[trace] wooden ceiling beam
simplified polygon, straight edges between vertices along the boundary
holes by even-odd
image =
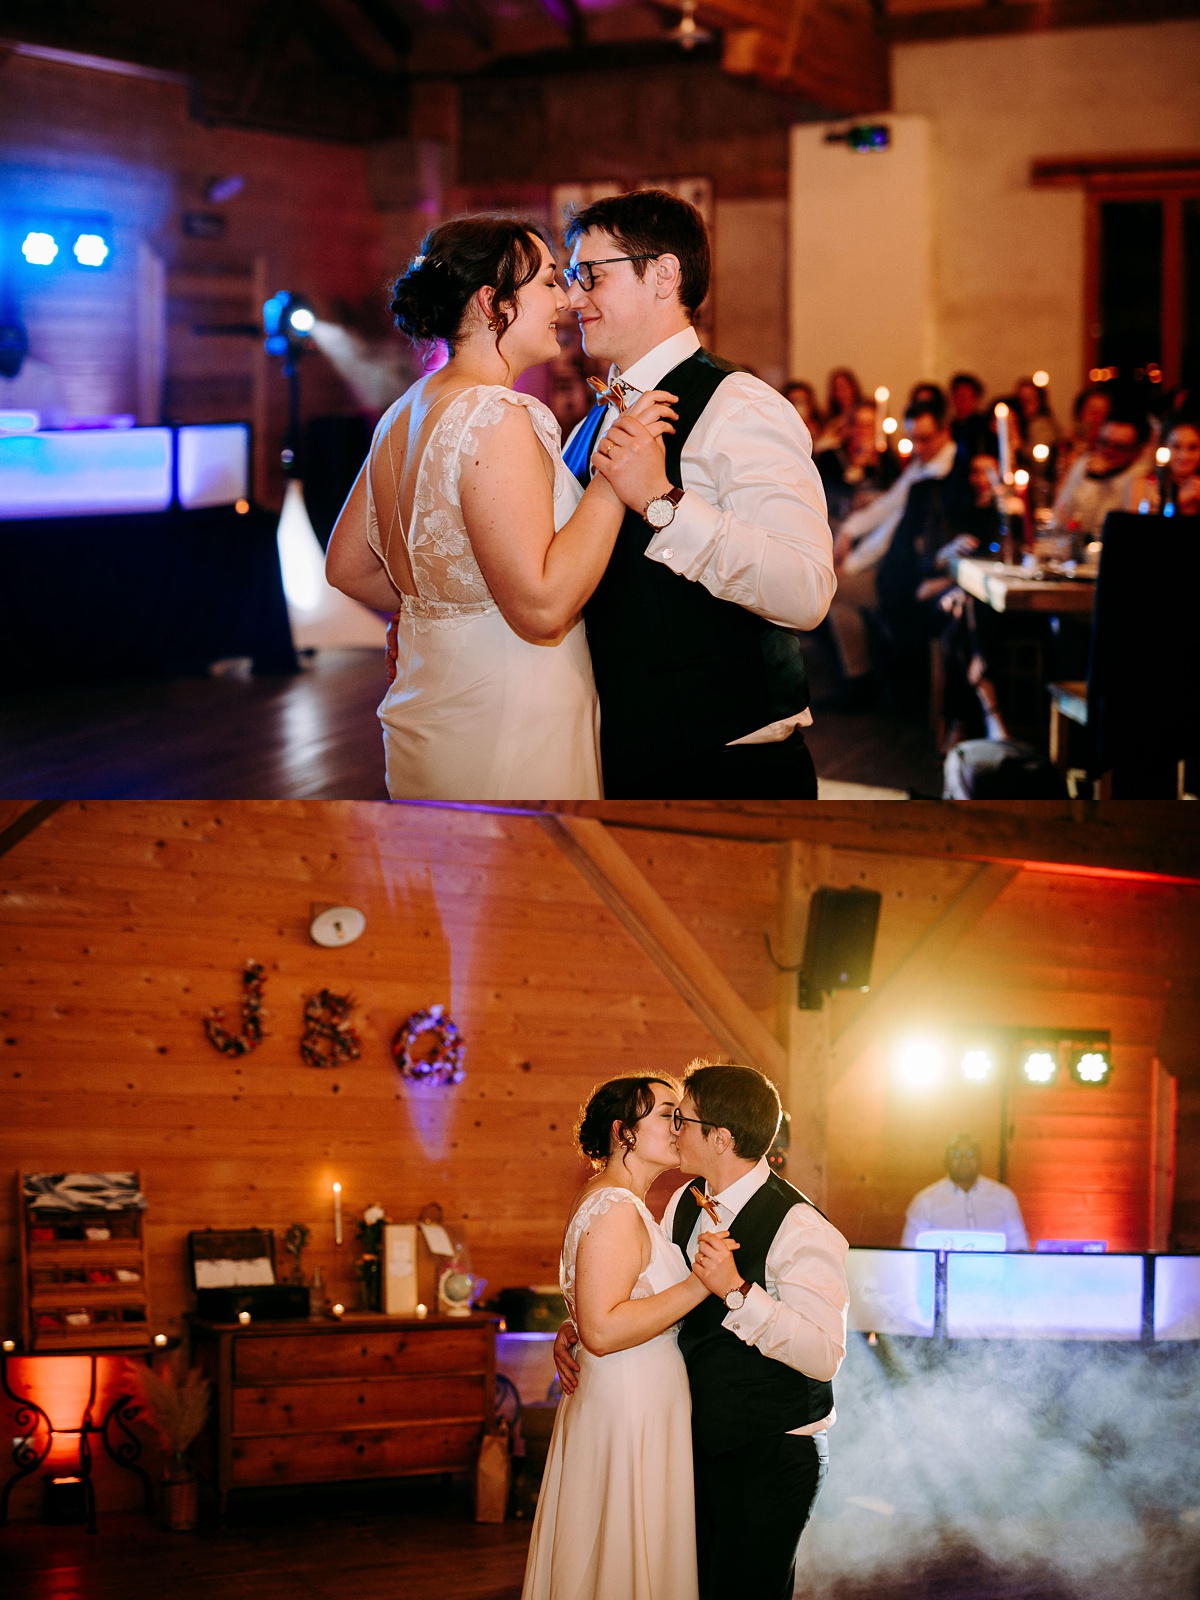
[[[777,1082],[784,1082],[788,1058],[778,1040],[729,984],[728,980],[601,822],[582,817],[544,816],[541,824],[560,849],[728,1053],[740,1063],[756,1067]]]
[[[887,0],[887,36],[891,43],[900,43],[1022,33],[1058,28],[1128,25],[1154,21],[1200,17],[1200,0],[1111,0],[978,0],[954,6],[928,6],[925,0]]]
[[[704,21],[724,29],[722,67],[733,76],[753,76],[771,88],[801,96],[833,112],[853,114],[885,110],[890,103],[890,80],[887,44],[876,7],[868,0],[748,0],[703,0],[700,13]]]
[[[66,802],[60,801],[39,801],[35,802],[4,802],[0,808],[0,856],[5,855],[44,822]]]
[[[950,801],[866,802],[577,801],[573,802],[526,802],[492,808],[512,812],[543,812],[594,818],[614,825],[760,842],[800,839],[848,850],[879,851],[902,856],[1032,863],[1035,869],[1137,874],[1189,883],[1200,882],[1200,806],[1174,802],[954,802]]]

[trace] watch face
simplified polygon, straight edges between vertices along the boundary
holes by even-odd
[[[650,502],[644,514],[647,521],[655,528],[661,528],[670,524],[674,517],[675,509],[671,502],[662,497]]]
[[[744,1296],[741,1290],[735,1289],[728,1294],[725,1298],[725,1302],[728,1308],[732,1310],[740,1310],[744,1303]]]

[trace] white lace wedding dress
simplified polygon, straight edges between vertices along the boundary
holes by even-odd
[[[527,642],[505,622],[474,558],[459,500],[460,461],[512,406],[524,407],[554,467],[554,524],[559,529],[574,512],[582,490],[562,461],[559,428],[552,414],[534,397],[497,386],[478,386],[455,395],[414,450],[415,461],[405,459],[403,422],[393,430],[401,400],[380,420],[373,440],[368,473],[368,539],[399,589],[405,554],[418,595],[404,596],[398,630],[397,677],[377,710],[384,727],[387,787],[391,797],[489,800],[599,798],[599,711],[582,621],[555,646]],[[411,511],[403,517],[401,507],[411,493]]]
[[[697,1584],[690,1390],[674,1327],[643,1344],[602,1357],[578,1348],[580,1372],[577,1390],[559,1403],[532,1533],[522,1600],[696,1600]],[[647,1226],[652,1248],[651,1261],[636,1283],[631,1298],[646,1298],[686,1279],[689,1271],[679,1250],[663,1235],[648,1209],[627,1190],[608,1186],[591,1193],[570,1220],[561,1256],[560,1282],[571,1319],[575,1318],[575,1257],[581,1237],[592,1220],[615,1204],[635,1204]]]

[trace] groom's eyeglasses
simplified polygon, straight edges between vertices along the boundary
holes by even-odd
[[[716,1125],[701,1119],[684,1117],[680,1109],[676,1108],[673,1114],[673,1126],[676,1133],[681,1132],[685,1123],[693,1123],[705,1129],[710,1129]]]
[[[588,293],[594,288],[595,282],[594,267],[600,265],[615,264],[621,262],[634,262],[658,259],[657,255],[647,254],[610,258],[593,261],[582,261],[566,267],[563,272],[563,278],[568,289],[577,283],[583,292]]]

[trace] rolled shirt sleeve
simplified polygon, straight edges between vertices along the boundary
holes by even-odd
[[[653,536],[644,552],[684,578],[701,583],[709,592],[784,627],[811,631],[825,618],[836,587],[824,489],[812,458],[810,436],[791,404],[759,380],[736,373],[722,383],[685,444],[682,458],[683,496],[672,522]]]
[[[819,1381],[832,1381],[845,1356],[849,1297],[845,1266],[847,1241],[810,1206],[797,1205],[789,1212],[768,1253],[766,1265],[767,1287],[752,1285],[742,1308],[728,1313],[721,1325],[764,1355]]]

